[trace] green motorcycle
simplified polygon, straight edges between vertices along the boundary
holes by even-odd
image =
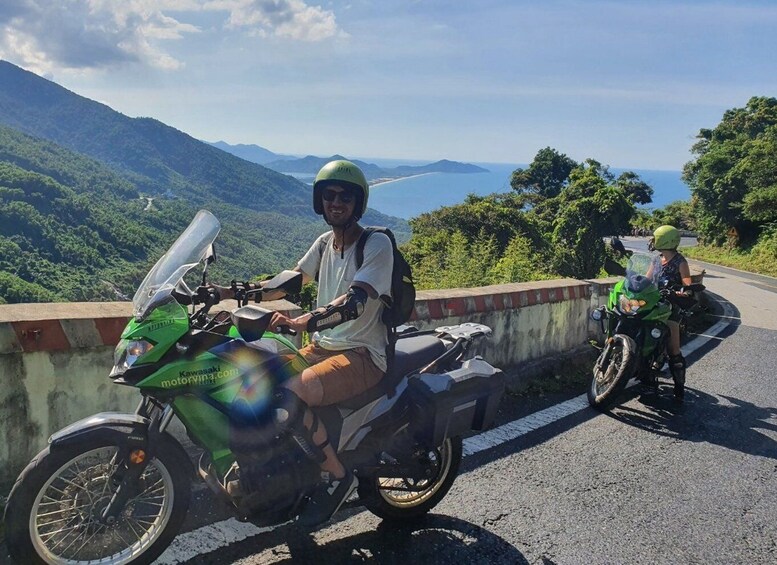
[[[593,376],[587,394],[590,405],[598,410],[605,410],[611,406],[631,378],[635,376],[647,382],[654,382],[656,372],[662,368],[667,358],[666,347],[669,336],[669,329],[666,323],[671,313],[671,304],[665,299],[666,293],[659,289],[661,268],[660,255],[635,253],[630,256],[625,270],[620,269],[625,278],[617,283],[609,294],[607,305],[594,310],[591,315],[592,319],[599,321],[606,336],[604,345],[593,369]]]
[[[47,447],[22,471],[10,494],[5,513],[7,547],[14,561],[27,564],[152,563],[174,539],[188,512],[192,479],[198,477],[243,520],[264,526],[292,521],[302,512],[319,478],[319,466],[303,436],[279,427],[272,415],[278,386],[307,366],[281,328],[268,328],[273,312],[247,302],[260,302],[264,292],[299,293],[302,274],[286,270],[257,290],[237,289],[238,309],[210,314],[219,294],[207,284],[207,267],[215,258],[212,245],[221,227],[216,217],[202,210],[146,277],[133,297],[133,314],[120,339],[109,376],[115,384],[136,387],[142,396],[135,414],[99,413],[52,434]],[[488,327],[470,323],[423,332],[403,332],[396,343],[391,372],[376,387],[339,405],[315,408],[341,460],[357,475],[360,503],[382,518],[401,520],[425,514],[447,494],[457,474],[462,455],[461,434],[490,427],[504,388],[503,373],[478,357],[467,355],[473,342],[492,333]],[[167,427],[176,416],[202,454],[196,465]],[[191,270],[204,263],[201,277]]]

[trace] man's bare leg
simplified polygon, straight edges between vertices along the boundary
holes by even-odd
[[[289,389],[310,407],[315,406],[320,406],[323,399],[324,389],[316,374],[307,369],[300,374],[287,381],[283,386]],[[321,469],[336,478],[342,478],[346,473],[344,467],[337,457],[332,445],[327,444],[322,450],[326,459],[320,464]],[[316,445],[321,445],[329,438],[324,424],[319,421],[319,425],[312,438]],[[314,414],[308,409],[304,415],[303,424],[308,430],[312,429]]]

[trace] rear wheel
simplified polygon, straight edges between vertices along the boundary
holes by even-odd
[[[160,441],[156,457],[150,461],[139,480],[138,492],[128,500],[120,514],[109,523],[100,518],[113,493],[111,477],[116,467],[117,447],[106,441],[96,439],[76,446],[44,450],[22,472],[10,495],[6,512],[7,544],[14,561],[27,564],[99,564],[150,563],[161,554],[179,530],[188,509],[190,494],[190,479],[185,462],[179,461],[176,449],[166,448],[164,440]]]
[[[600,355],[594,367],[592,380],[587,393],[589,404],[596,409],[605,410],[610,407],[618,395],[626,386],[634,371],[637,359],[636,344],[631,337],[621,334],[612,336]]]
[[[440,447],[425,454],[434,472],[433,478],[420,480],[377,477],[365,478],[364,482],[360,481],[358,489],[360,499],[368,510],[385,520],[405,520],[417,518],[426,514],[443,499],[451,487],[457,475],[462,456],[462,437],[447,438]]]

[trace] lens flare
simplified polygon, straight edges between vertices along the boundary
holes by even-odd
[[[249,350],[241,352],[234,357],[241,374],[242,384],[232,405],[238,416],[242,419],[261,421],[267,416],[272,398],[273,390],[279,385],[301,372],[304,368],[304,362],[297,355],[276,355],[258,354]]]

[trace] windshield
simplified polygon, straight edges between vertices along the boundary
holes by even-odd
[[[634,253],[629,259],[626,269],[626,278],[625,283],[626,289],[634,293],[641,293],[652,285],[657,287],[658,282],[661,271],[660,255],[656,253],[651,254],[641,253]]]
[[[133,299],[133,315],[139,321],[145,317],[157,306],[171,299],[172,291],[187,272],[197,265],[207,256],[212,244],[220,230],[220,223],[211,213],[205,210],[200,210],[191,223],[148,273],[138,289]]]

